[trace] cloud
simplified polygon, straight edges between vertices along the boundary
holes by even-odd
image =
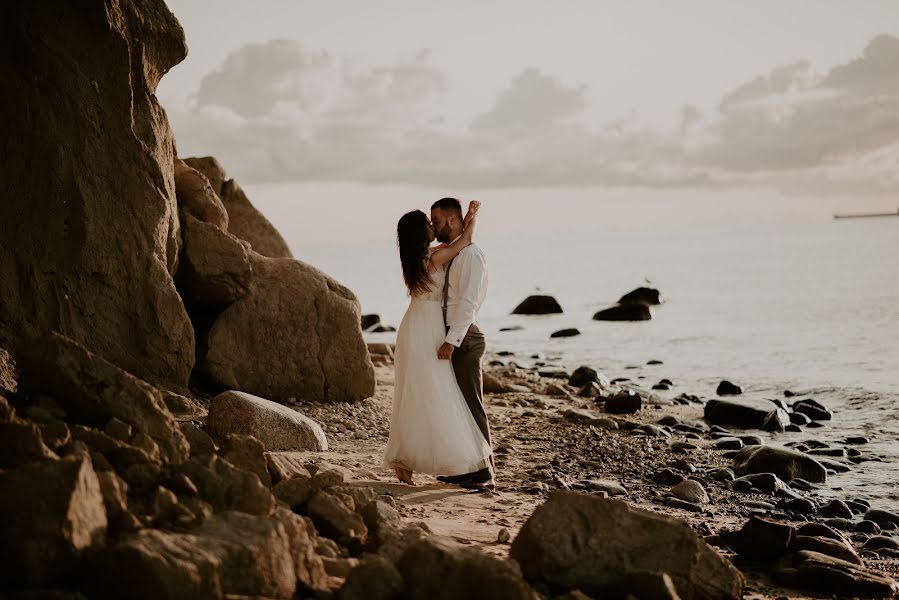
[[[415,184],[444,187],[638,186],[651,187],[769,186],[793,193],[822,193],[822,189],[884,194],[895,188],[899,137],[899,50],[898,38],[885,35],[872,39],[859,57],[816,74],[806,60],[787,64],[732,89],[710,111],[686,105],[668,129],[646,128],[634,113],[597,127],[586,122],[590,99],[584,85],[570,85],[533,67],[521,70],[498,94],[493,104],[472,118],[467,129],[451,130],[442,116],[449,82],[424,51],[392,65],[364,67],[287,39],[245,46],[228,57],[219,69],[202,78],[191,107],[170,113],[181,155],[215,154],[241,182],[304,180]]]

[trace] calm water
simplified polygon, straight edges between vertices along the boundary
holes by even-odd
[[[684,392],[712,398],[717,382],[724,378],[743,385],[748,396],[776,398],[786,389],[813,396],[835,412],[835,418],[826,428],[776,436],[778,442],[816,438],[837,443],[849,435],[865,435],[873,441],[863,450],[886,457],[885,463],[863,463],[848,474],[832,477],[829,485],[842,489],[822,491],[827,496],[869,498],[882,508],[899,508],[899,218],[835,221],[818,218],[806,223],[707,226],[697,231],[669,230],[620,232],[579,228],[574,238],[558,234],[541,237],[484,235],[479,242],[489,257],[491,290],[480,317],[492,351],[509,350],[525,358],[534,353],[569,368],[588,363],[612,377],[643,375],[648,385],[666,376],[676,382],[670,396]],[[287,227],[286,236],[299,258],[318,266],[357,292],[366,313],[378,313],[386,323],[398,324],[406,306],[395,249],[389,238],[364,244],[304,245],[299,233]],[[592,314],[648,280],[663,292],[668,302],[654,309],[654,320],[640,323],[607,323],[592,321]],[[556,297],[566,312],[550,317],[517,317],[509,314],[519,301],[538,290]],[[549,333],[567,327],[579,328],[582,336],[550,341]],[[625,371],[627,365],[644,365],[650,358],[665,364]],[[500,327],[522,325],[522,331],[499,333]],[[377,334],[371,340],[390,340],[390,334]]]

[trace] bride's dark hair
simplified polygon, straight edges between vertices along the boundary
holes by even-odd
[[[430,242],[428,231],[428,217],[420,209],[403,215],[398,222],[397,231],[397,238],[404,279],[411,296],[427,293],[432,282],[431,274],[427,270],[428,249]]]

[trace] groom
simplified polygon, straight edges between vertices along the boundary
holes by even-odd
[[[447,336],[438,351],[438,359],[452,360],[456,378],[471,413],[485,439],[492,448],[489,424],[483,403],[483,381],[481,365],[486,346],[485,337],[476,324],[477,313],[486,296],[487,286],[487,266],[485,253],[473,242],[465,248],[448,264],[443,300]],[[460,201],[454,198],[442,198],[431,206],[431,219],[438,242],[451,243],[463,233],[463,215]],[[439,480],[460,485],[470,489],[495,489],[493,454],[487,458],[483,468],[475,472],[457,476],[439,476]]]

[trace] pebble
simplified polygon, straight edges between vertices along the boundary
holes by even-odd
[[[582,482],[588,490],[596,492],[596,491],[605,492],[610,496],[628,495],[628,493],[626,489],[619,484],[614,482],[602,480],[588,480]]]
[[[718,481],[734,481],[736,477],[735,473],[731,469],[727,468],[720,468],[712,473],[712,478]]]
[[[768,502],[751,500],[747,500],[740,503],[747,508],[753,508],[765,510],[775,510],[776,507],[772,504]]]
[[[668,506],[682,509],[694,512],[703,512],[703,507],[697,504],[682,500],[675,497],[668,496],[664,498],[664,503]]]
[[[498,532],[497,539],[498,543],[503,544],[508,544],[511,540],[511,535],[508,529],[503,528]]]
[[[681,500],[694,504],[708,504],[710,499],[705,489],[701,483],[691,479],[686,479],[667,492],[672,496]]]
[[[713,443],[713,447],[720,450],[738,450],[744,447],[743,441],[735,437],[723,437]]]
[[[868,520],[863,520],[855,525],[854,529],[859,532],[873,535],[877,535],[881,533],[881,528],[876,522]],[[899,544],[899,541],[896,543]],[[899,548],[899,545],[896,547]]]
[[[667,485],[676,485],[685,480],[684,476],[673,469],[669,468],[665,468],[654,475],[654,480],[659,483]]]
[[[833,500],[820,508],[818,512],[818,516],[823,517],[851,519],[853,514],[845,502],[838,500]]]
[[[850,436],[845,439],[844,443],[852,445],[863,445],[869,443],[869,439],[863,436]]]

